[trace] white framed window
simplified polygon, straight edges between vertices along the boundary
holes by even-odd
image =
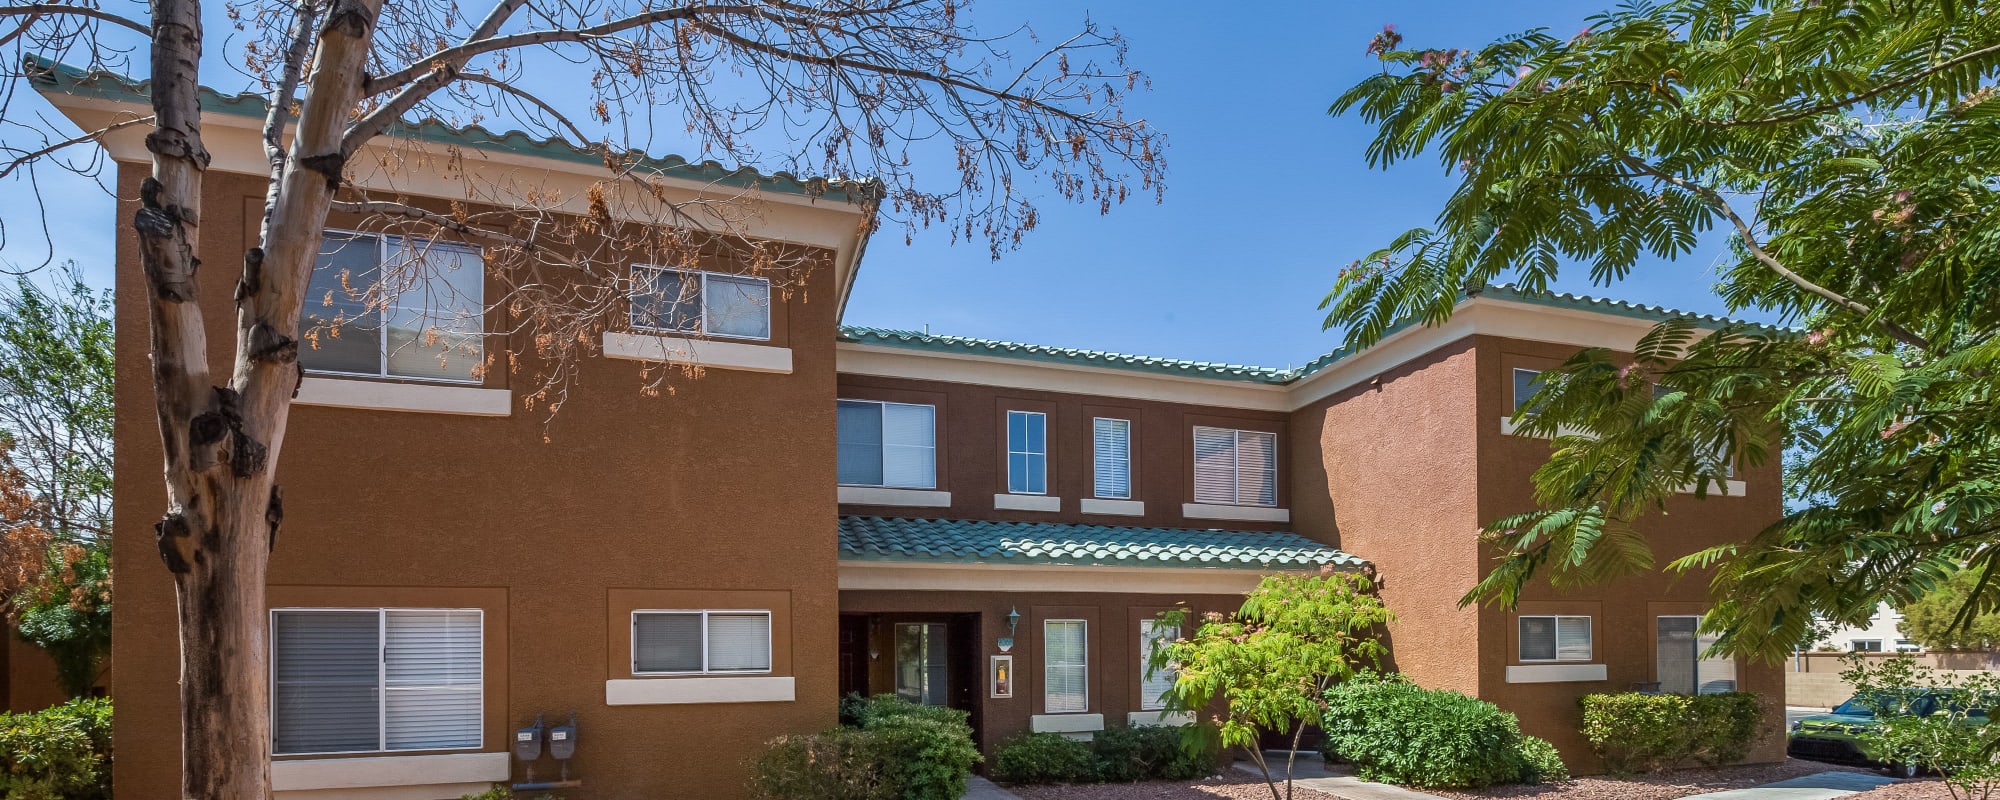
[[[1904,639],[1898,639],[1895,644],[1895,651],[1901,653],[1912,653],[1921,652],[1922,649],[1921,644],[1914,640]]]
[[[411,238],[337,231],[325,233],[300,313],[299,361],[304,370],[314,373],[478,383],[484,368],[484,266],[480,251],[466,246]]]
[[[631,323],[634,328],[695,334],[723,338],[767,340],[771,337],[770,281],[766,278],[634,264],[632,268]]]
[[[1145,619],[1140,621],[1140,640],[1139,659],[1140,681],[1140,710],[1163,710],[1166,706],[1164,695],[1174,686],[1178,671],[1170,666],[1155,670],[1149,670],[1150,660],[1156,643],[1171,642],[1179,637],[1179,628],[1157,619]]]
[[[1518,618],[1519,645],[1518,660],[1522,662],[1590,662],[1593,658],[1592,619],[1588,616],[1524,615]]]
[[[767,673],[771,671],[771,613],[767,610],[635,610],[632,614],[632,674],[637,675],[687,675]]]
[[[1018,494],[1047,494],[1047,442],[1046,419],[1045,413],[1009,410],[1007,414],[1008,460],[1008,492]]]
[[[936,485],[936,414],[934,406],[880,401],[842,399],[837,402],[837,482],[843,485],[922,489],[934,489]]]
[[[1710,658],[1703,655],[1715,644],[1716,636],[1699,632],[1701,617],[1696,615],[1659,616],[1656,621],[1656,676],[1662,692],[1677,694],[1710,694],[1735,691],[1737,684],[1735,659],[1726,656]]]
[[[272,752],[277,755],[356,753],[395,751],[472,749],[480,747],[483,724],[483,610],[471,609],[337,608],[284,608],[271,611],[271,676]]]
[[[1879,639],[1855,639],[1850,641],[1850,652],[1883,652],[1883,642]]]
[[[1093,495],[1105,499],[1130,499],[1132,495],[1131,477],[1131,421],[1125,419],[1093,417]]]
[[[1276,433],[1195,426],[1194,434],[1195,499],[1197,503],[1276,507]]]
[[[1079,619],[1054,619],[1045,621],[1043,642],[1045,713],[1079,713],[1088,711],[1088,662],[1087,621]]]
[[[1512,390],[1513,394],[1511,408],[1513,413],[1519,414],[1523,407],[1527,405],[1537,391],[1543,387],[1542,371],[1515,367],[1512,371]]]

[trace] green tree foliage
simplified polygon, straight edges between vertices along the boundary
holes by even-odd
[[[1274,799],[1282,796],[1258,741],[1266,731],[1289,735],[1292,752],[1285,765],[1283,799],[1292,796],[1291,768],[1305,726],[1321,721],[1327,689],[1365,669],[1375,669],[1387,648],[1378,640],[1382,627],[1393,618],[1364,575],[1334,572],[1324,574],[1278,574],[1266,576],[1233,616],[1210,611],[1190,635],[1186,608],[1162,612],[1161,621],[1185,633],[1173,641],[1159,640],[1149,656],[1149,670],[1176,669],[1176,680],[1165,696],[1168,712],[1195,712],[1198,723],[1189,727],[1184,742],[1190,754],[1211,752],[1214,745],[1243,748],[1262,771]]]
[[[1989,800],[2000,788],[2000,725],[1992,725],[1992,711],[2000,702],[2000,674],[1985,671],[1951,672],[1920,666],[1907,654],[1876,661],[1851,654],[1840,677],[1855,688],[1855,699],[1870,709],[1880,722],[1860,732],[1865,749],[1875,758],[1895,766],[1939,772],[1953,800]]]
[[[1506,558],[1465,600],[1512,603],[1531,578],[1582,584],[1653,568],[1658,547],[1633,525],[1687,486],[1713,492],[1732,466],[1759,466],[1794,445],[1788,514],[1750,541],[1696,553],[1668,552],[1675,570],[1713,569],[1714,609],[1704,620],[1725,651],[1777,658],[1808,638],[1814,616],[1859,623],[1883,600],[1905,606],[1965,567],[1979,575],[1973,610],[1994,608],[2000,520],[2000,157],[2000,12],[1951,0],[1854,0],[1850,2],[1686,0],[1626,5],[1567,38],[1535,30],[1471,50],[1408,49],[1387,29],[1370,46],[1383,68],[1333,103],[1379,128],[1367,154],[1375,167],[1433,152],[1460,180],[1432,227],[1408,231],[1343,271],[1323,306],[1352,346],[1371,344],[1404,319],[1439,324],[1465,295],[1505,278],[1527,291],[1544,291],[1560,269],[1587,269],[1598,284],[1618,283],[1647,261],[1689,256],[1702,233],[1718,226],[1733,242],[1716,287],[1731,309],[1772,312],[1797,332],[1734,324],[1706,331],[1683,319],[1660,325],[1629,359],[1588,349],[1549,375],[1521,426],[1554,440],[1555,453],[1535,475],[1538,510],[1488,523],[1487,535]]]
[[[1901,632],[1927,649],[1938,650],[1986,650],[2000,645],[2000,612],[1990,611],[1976,614],[1961,621],[1960,613],[1973,598],[1981,576],[1971,571],[1957,571],[1937,587],[1902,608]]]
[[[113,406],[113,326],[110,293],[89,288],[72,265],[49,274],[55,285],[51,291],[21,277],[11,288],[0,287],[0,437],[13,442],[8,455],[26,479],[26,489],[40,502],[37,524],[63,540],[104,538],[110,534]]]

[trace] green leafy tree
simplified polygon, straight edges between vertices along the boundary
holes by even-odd
[[[1960,613],[1973,601],[1981,575],[1970,571],[1957,571],[1937,587],[1902,608],[1901,632],[1927,649],[1938,650],[1986,650],[2000,645],[2000,612],[1989,611],[1975,614],[1968,619],[1960,619]]]
[[[1999,12],[1950,0],[1755,1],[1686,0],[1625,5],[1567,38],[1537,29],[1472,50],[1409,49],[1387,28],[1369,46],[1383,68],[1339,97],[1331,112],[1358,115],[1378,129],[1366,155],[1378,167],[1431,152],[1460,180],[1431,227],[1409,230],[1341,272],[1323,307],[1353,347],[1375,342],[1401,320],[1441,323],[1464,296],[1506,278],[1525,291],[1544,291],[1562,270],[1586,269],[1597,284],[1614,284],[1657,260],[1688,256],[1712,227],[1730,237],[1716,290],[1734,312],[1758,311],[1784,320],[1793,331],[1733,323],[1706,330],[1685,319],[1659,324],[1630,357],[1587,349],[1550,374],[1519,425],[1554,440],[1552,459],[1535,473],[1537,510],[1488,523],[1487,536],[1505,557],[1464,600],[1513,603],[1530,580],[1545,578],[1560,587],[1652,569],[1660,547],[1633,527],[1685,487],[1714,492],[1733,466],[1758,466],[1792,446],[1788,513],[1752,540],[1672,558],[1671,570],[1713,570],[1714,609],[1704,619],[1724,651],[1778,658],[1807,639],[1815,616],[1853,624],[1884,600],[1904,606],[1964,567],[1979,575],[1972,610],[1993,608],[2000,546],[2000,192]]]
[[[1149,656],[1149,672],[1172,669],[1177,677],[1165,696],[1168,711],[1196,713],[1197,724],[1190,726],[1184,742],[1189,753],[1211,753],[1215,745],[1243,748],[1261,771],[1274,798],[1282,797],[1259,743],[1264,732],[1289,734],[1292,747],[1285,764],[1283,799],[1292,795],[1292,768],[1304,728],[1322,719],[1327,689],[1366,668],[1376,668],[1387,649],[1378,639],[1382,627],[1393,618],[1364,575],[1337,572],[1316,575],[1280,574],[1266,576],[1234,615],[1208,612],[1192,634],[1157,642]],[[1162,623],[1187,632],[1186,608],[1161,613]]]
[[[1850,654],[1840,678],[1854,686],[1856,699],[1871,710],[1881,723],[1864,729],[1859,735],[1872,756],[1909,775],[1926,769],[1940,774],[1953,800],[1990,800],[2000,788],[2000,726],[1991,724],[1991,712],[2000,697],[2000,673],[1981,671],[1955,672],[1922,667],[1906,654],[1876,661]]]
[[[44,288],[23,277],[11,287],[0,287],[0,437],[12,441],[8,456],[25,477],[27,490],[39,501],[38,524],[63,540],[101,539],[110,536],[114,359],[110,293],[89,288],[73,263],[49,273],[54,288]]]

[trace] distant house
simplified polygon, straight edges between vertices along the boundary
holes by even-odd
[[[1880,603],[1866,626],[1845,626],[1834,629],[1818,641],[1815,650],[1865,653],[1874,652],[1924,652],[1924,647],[1901,631],[1902,613],[1886,603]]]
[[[1508,419],[1544,371],[1586,346],[1628,350],[1656,321],[1685,314],[1631,303],[1493,288],[1468,296],[1443,326],[1406,325],[1367,350],[1331,353],[1298,370],[1226,365],[843,325],[839,314],[865,247],[866,211],[838,184],[819,186],[662,159],[645,166],[669,189],[700,194],[726,181],[753,182],[769,203],[756,234],[816,249],[824,265],[786,295],[724,262],[673,275],[696,286],[674,322],[640,306],[579,372],[554,445],[542,443],[543,415],[523,412],[517,375],[443,373],[393,321],[307,353],[282,465],[288,515],[271,570],[274,782],[279,798],[447,798],[527,776],[510,754],[513,731],[537,719],[578,721],[572,797],[730,797],[742,795],[746,763],[770,737],[831,727],[843,693],[886,693],[969,711],[982,749],[1024,730],[1072,733],[1177,722],[1158,702],[1167,675],[1146,675],[1143,659],[1162,609],[1232,610],[1263,573],[1370,569],[1399,621],[1389,629],[1394,666],[1426,685],[1473,693],[1520,715],[1525,732],[1550,739],[1584,772],[1594,767],[1576,731],[1580,694],[1632,690],[1783,693],[1778,667],[1701,657],[1706,580],[1653,574],[1566,594],[1535,586],[1515,610],[1457,603],[1493,560],[1478,542],[1480,523],[1533,507],[1531,472],[1547,458],[1550,443],[1515,433]],[[116,619],[117,791],[122,800],[173,797],[178,772],[175,598],[147,527],[164,505],[143,335],[119,337],[117,557],[122,565]],[[385,148],[453,148],[453,160],[375,153],[411,172],[360,176],[440,208],[452,200],[450,170],[484,171],[575,191],[602,169],[558,144],[436,128]],[[203,127],[216,157],[207,177],[201,260],[231,265],[253,239],[265,183],[254,100],[206,96]],[[1669,557],[1753,535],[1780,515],[1779,468],[1773,463],[1740,469],[1718,497],[1680,499],[1642,525]],[[58,73],[42,91],[87,131],[118,115],[145,114],[143,87],[111,76]],[[469,318],[487,321],[448,342],[505,360],[532,348],[482,312],[481,250],[448,242]],[[641,397],[632,378],[642,363],[691,351],[707,372],[666,398]],[[135,242],[119,229],[117,323],[127,333],[147,326]],[[139,127],[108,137],[125,220],[149,167]],[[373,264],[389,246],[364,232],[329,237],[325,281],[340,263]],[[201,271],[212,341],[226,342],[232,269]],[[1755,757],[1781,758],[1775,720]],[[1231,306],[1256,309],[1270,298],[1226,296]],[[1221,283],[1188,302],[1214,305]]]

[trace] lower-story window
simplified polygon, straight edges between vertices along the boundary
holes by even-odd
[[[1044,675],[1045,713],[1074,713],[1088,711],[1087,623],[1084,619],[1045,620],[1043,645],[1045,664]]]
[[[479,748],[483,714],[483,612],[478,609],[335,609],[279,609],[272,611],[272,730],[274,755]]]
[[[895,626],[895,691],[898,696],[913,703],[940,706],[947,704],[948,674],[946,625],[939,623],[900,623]]]
[[[1587,662],[1593,659],[1593,642],[1590,616],[1536,616],[1522,615],[1518,620],[1519,645],[1518,660],[1522,662]]]
[[[1139,666],[1141,689],[1140,710],[1162,710],[1167,706],[1163,695],[1174,686],[1178,671],[1169,666],[1154,670],[1150,668],[1150,660],[1157,643],[1167,643],[1179,638],[1179,629],[1156,619],[1145,619],[1140,622],[1140,637]]]
[[[1656,675],[1662,692],[1678,694],[1710,694],[1735,691],[1737,686],[1736,665],[1732,657],[1705,658],[1704,655],[1717,639],[1712,635],[1699,633],[1700,617],[1689,615],[1658,617],[1656,632]]]
[[[771,613],[767,610],[642,610],[633,612],[632,672],[636,675],[735,673],[761,673],[771,671]]]

